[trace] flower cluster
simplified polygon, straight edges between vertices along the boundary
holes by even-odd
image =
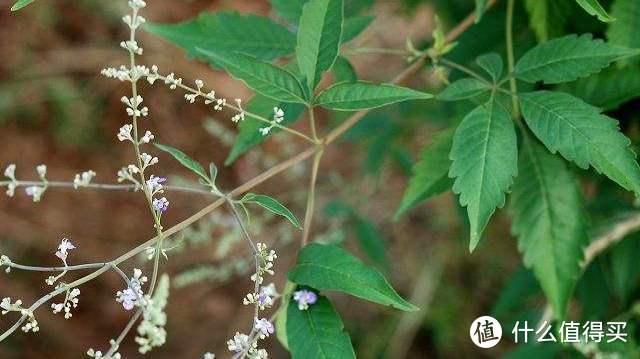
[[[284,117],[285,115],[284,110],[278,107],[274,107],[273,112],[274,110],[274,116],[272,121],[271,121],[269,126],[263,127],[259,129],[260,133],[264,136],[268,135],[273,128],[274,127],[278,125],[284,121]]]
[[[260,310],[264,310],[273,306],[275,300],[279,295],[276,290],[275,285],[272,283],[267,286],[262,286],[257,296],[255,293],[249,293],[243,300],[244,305],[256,304],[259,306]]]
[[[137,166],[131,164],[121,169],[117,172],[117,180],[119,183],[126,182],[132,182],[135,186],[136,190],[141,187],[140,183],[135,176],[140,172]]]
[[[0,255],[0,269],[2,266],[6,266],[7,267],[5,270],[6,273],[10,273],[11,269],[11,265],[12,263],[11,259],[7,256],[6,255],[2,255],[1,257]]]
[[[65,268],[66,269],[56,276],[50,276],[44,281],[49,285],[54,285],[56,281],[65,275],[67,271],[66,272],[67,263],[68,251],[76,248],[74,244],[67,238],[63,238],[58,246],[57,250],[54,255],[59,258],[63,263]]]
[[[259,318],[259,312],[271,307],[274,303],[274,300],[279,296],[273,283],[266,286],[261,286],[264,281],[265,274],[274,275],[273,269],[274,263],[277,256],[274,250],[270,250],[264,243],[256,243],[256,272],[251,276],[251,280],[255,283],[255,289],[253,293],[247,294],[243,300],[244,305],[254,305],[256,309],[254,318],[252,331],[249,335],[237,332],[233,338],[227,342],[228,349],[233,352],[238,353],[246,353],[248,358],[267,358],[268,355],[265,349],[258,349],[257,343],[258,339],[264,339],[275,332],[275,327],[267,318]]]
[[[315,304],[317,301],[317,297],[316,293],[308,290],[300,290],[293,293],[293,298],[298,304],[299,310],[308,310],[309,306]]]
[[[15,189],[17,188],[18,184],[18,183],[15,176],[16,165],[14,164],[10,164],[5,170],[3,175],[11,181],[7,186],[7,190],[6,192],[7,196],[12,197],[15,195]]]
[[[128,280],[128,286],[124,290],[116,292],[116,301],[122,304],[123,308],[128,311],[132,310],[135,306],[144,306],[145,302],[144,296],[144,292],[142,290],[142,285],[148,281],[147,277],[143,275],[142,270],[135,268],[133,277]]]
[[[166,313],[164,312],[169,294],[169,278],[166,274],[161,277],[158,285],[155,291],[153,298],[147,298],[145,306],[143,308],[143,319],[137,329],[138,335],[134,340],[140,345],[139,350],[140,354],[145,354],[155,347],[161,346],[166,342],[167,333],[164,327],[167,321]]]
[[[25,192],[27,196],[32,197],[33,202],[39,202],[44,194],[48,187],[48,181],[46,177],[47,171],[47,166],[42,164],[36,167],[36,171],[40,180],[40,184],[36,185],[32,185],[25,188]],[[16,168],[16,164],[11,164],[4,170],[4,176],[11,181],[7,184],[7,188],[6,192],[7,196],[12,197],[15,195],[15,191],[17,187],[19,187],[21,183],[16,178],[15,174]]]
[[[264,349],[258,349],[256,341],[251,339],[248,335],[236,332],[232,340],[227,341],[227,346],[230,351],[236,353],[247,353],[246,357],[252,359],[264,359],[268,358],[268,352]]]
[[[77,308],[79,301],[80,290],[77,288],[70,289],[72,290],[67,289],[63,303],[53,303],[51,306],[54,314],[60,313],[64,310],[65,313],[63,318],[68,319],[72,317],[71,312],[72,308]]]
[[[81,187],[88,187],[91,183],[91,182],[96,175],[96,172],[90,170],[88,171],[83,172],[80,174],[76,174],[73,183],[74,189],[77,189]]]
[[[259,261],[259,265],[256,273],[250,279],[258,284],[262,284],[264,280],[264,275],[267,274],[274,275],[273,268],[275,259],[277,259],[277,255],[275,251],[270,249],[263,243],[257,243],[256,248],[257,252],[256,255]]]
[[[12,312],[16,312],[25,317],[26,317],[27,323],[20,328],[26,333],[31,332],[38,332],[39,328],[38,323],[32,311],[28,309],[22,307],[22,301],[18,299],[13,304],[10,297],[4,297],[0,303],[0,309],[2,309],[2,315]]]
[[[111,355],[104,356],[106,355],[101,352],[101,351],[90,348],[86,353],[89,358],[98,359],[122,359],[121,353],[115,352]],[[117,351],[117,350],[119,346],[117,342],[111,338],[110,343],[111,347],[113,351]]]

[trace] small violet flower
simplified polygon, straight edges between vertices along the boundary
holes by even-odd
[[[165,177],[159,177],[152,175],[151,176],[147,181],[146,183],[149,190],[152,194],[159,193],[162,189],[162,184],[166,182],[167,178]]]
[[[68,239],[64,237],[58,247],[58,251],[54,254],[65,263],[68,255],[68,251],[76,248],[74,244]]]
[[[308,310],[309,306],[315,304],[317,301],[317,296],[314,292],[306,290],[302,290],[294,292],[293,299],[298,302],[298,306],[299,310]]]
[[[256,319],[255,322],[254,326],[255,328],[259,333],[262,338],[265,338],[274,333],[275,329],[274,325],[266,319],[262,318],[263,319]]]
[[[147,277],[143,275],[142,271],[136,268],[134,271],[134,275],[129,281],[129,286],[125,289],[116,293],[116,301],[122,304],[123,308],[128,311],[132,310],[136,305],[141,305],[143,300],[143,296],[142,285],[148,281]]]
[[[161,197],[163,198],[157,199],[157,198],[153,200],[153,206],[155,210],[161,213],[163,213],[167,211],[169,206],[169,202],[165,197]]]

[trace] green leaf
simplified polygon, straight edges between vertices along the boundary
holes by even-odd
[[[474,78],[463,78],[452,83],[439,94],[437,95],[437,99],[443,101],[457,101],[472,98],[490,90],[484,83]]]
[[[529,22],[537,37],[540,42],[548,41],[549,39],[563,35],[565,26],[571,12],[571,4],[570,0],[525,0],[525,7],[529,14]]]
[[[494,83],[496,83],[502,78],[504,64],[502,58],[496,53],[490,53],[481,56],[477,58],[476,63],[488,74],[489,74]]]
[[[310,0],[270,0],[271,5],[274,7],[278,14],[293,24],[299,24],[300,17],[302,13],[303,7]],[[364,10],[372,6],[374,1],[372,0],[344,0],[344,12],[345,18],[356,16]]]
[[[325,214],[329,217],[341,217],[346,218],[346,225],[352,229],[357,238],[359,247],[368,258],[380,268],[386,270],[388,265],[385,240],[372,221],[361,215],[355,208],[344,202],[335,200],[327,204],[325,208]]]
[[[270,3],[280,16],[292,23],[297,25],[301,16],[303,7],[309,0],[270,0]]]
[[[381,107],[395,103],[410,100],[423,100],[432,98],[433,95],[403,87],[387,84],[381,84],[377,85],[371,82],[359,81],[355,83],[338,83],[328,88],[317,96],[315,104],[329,109],[341,111],[354,111]]]
[[[11,11],[17,11],[29,5],[35,1],[36,0],[19,0],[15,2],[11,8]]]
[[[396,219],[418,204],[431,197],[441,193],[451,188],[452,181],[447,175],[451,166],[451,162],[448,156],[451,150],[454,131],[451,129],[440,132],[436,135],[430,144],[423,149],[420,157],[420,161],[413,167],[413,173],[395,216]]]
[[[598,72],[613,62],[624,58],[638,54],[638,50],[634,50],[607,43],[598,39],[593,40],[591,34],[586,34],[579,37],[571,35],[549,41],[538,45],[526,53],[518,62],[515,68],[515,73],[518,78],[531,83],[539,81],[549,84],[554,84],[572,81]]]
[[[636,233],[626,237],[611,249],[611,258],[612,280],[614,291],[623,303],[627,303],[632,297],[633,292],[638,286],[638,281],[640,278],[640,268],[637,264],[637,255],[640,251],[640,235]]]
[[[310,89],[314,89],[323,72],[330,69],[338,56],[343,30],[343,0],[312,0],[304,5],[299,26],[296,50],[297,59],[300,69],[308,84]]]
[[[380,268],[386,270],[388,266],[385,241],[382,235],[378,230],[373,222],[366,218],[360,216],[356,214],[354,221],[354,228],[359,245],[368,258]]]
[[[265,61],[269,61],[293,53],[295,49],[295,35],[281,25],[276,23],[269,18],[252,15],[242,15],[236,12],[217,12],[215,13],[202,13],[197,18],[176,24],[159,24],[151,23],[144,26],[145,30],[161,37],[168,41],[181,47],[192,57],[202,58],[202,54],[198,53],[197,48],[221,54],[231,54],[238,52],[246,54]]]
[[[419,309],[400,297],[379,271],[363,264],[360,260],[341,248],[333,245],[324,245],[312,243],[301,250],[297,264],[288,273],[288,279],[301,285],[306,285],[321,290],[332,290],[344,292],[354,296],[380,304],[387,305],[405,311],[415,311]]]
[[[234,77],[242,81],[249,87],[255,91],[265,96],[279,101],[299,103],[306,103],[306,96],[301,84],[294,74],[285,69],[240,53],[236,53],[224,55],[197,48],[197,50],[210,61],[217,65],[221,66]]]
[[[290,222],[298,229],[302,229],[300,223],[293,213],[287,208],[275,199],[265,195],[259,195],[251,193],[247,193],[241,200],[241,202],[246,203],[255,203],[273,213],[284,217]]]
[[[339,56],[336,60],[332,70],[334,74],[337,83],[346,82],[355,83],[358,79],[357,74],[352,64],[345,57]]]
[[[190,170],[199,176],[208,183],[209,179],[205,170],[199,163],[181,151],[175,148],[168,146],[156,143],[155,146],[159,149],[172,155],[177,161]]]
[[[640,195],[640,168],[635,160],[636,156],[630,146],[630,140],[620,132],[617,121],[602,114],[600,110],[568,94],[558,92],[538,91],[540,92],[524,93],[519,96],[523,114],[528,125],[535,134],[546,146],[553,153],[559,152],[568,160],[575,162],[579,167],[586,169],[590,165],[626,189]]]
[[[475,7],[476,17],[475,22],[477,23],[481,20],[483,15],[486,10],[488,0],[475,0]]]
[[[266,125],[265,123],[252,117],[248,116],[238,124],[238,134],[229,155],[225,161],[225,165],[229,165],[252,148],[261,143],[267,138],[273,134],[281,131],[278,127],[274,127],[270,132],[268,136],[263,136],[258,130]],[[305,106],[300,104],[286,103],[276,101],[258,94],[253,97],[245,107],[245,111],[267,118],[273,117],[273,107],[280,107],[285,113],[285,118],[281,124],[287,126],[292,124],[299,120],[301,114],[304,110]]]
[[[287,313],[287,324],[286,329],[290,352],[293,359],[347,359],[356,357],[349,335],[346,331],[339,315],[326,297],[318,295],[318,300],[306,310],[299,310],[296,302],[292,301],[288,304]]]
[[[597,0],[576,0],[577,3],[588,13],[593,16],[596,16],[600,21],[605,22],[609,22],[617,20],[611,17]]]
[[[370,16],[355,16],[345,20],[341,42],[344,44],[352,40],[358,36],[368,28],[375,18],[376,17]]]
[[[532,139],[526,138],[523,142],[519,162],[519,174],[514,184],[510,209],[513,218],[512,233],[518,237],[518,247],[523,254],[525,266],[532,269],[544,292],[558,320],[563,320],[573,291],[581,273],[580,263],[584,257],[583,249],[588,243],[587,224],[582,196],[578,183],[561,158],[552,155]]]
[[[612,10],[612,15],[617,19],[609,25],[608,30],[606,34],[609,42],[629,48],[640,48],[640,27],[637,25],[640,24],[640,1],[634,0],[617,0],[613,3]]]
[[[514,126],[506,109],[493,99],[486,104],[479,106],[466,116],[455,132],[450,157],[453,162],[449,172],[449,177],[455,178],[453,189],[454,193],[459,194],[459,201],[462,206],[466,207],[470,224],[470,251],[474,250],[481,239],[482,233],[495,209],[503,207],[505,200],[504,192],[508,190],[513,181],[513,177],[517,175],[517,140]]]
[[[617,109],[621,105],[635,98],[640,97],[640,66],[624,67],[625,68],[612,67],[593,76],[570,83],[562,85],[559,90],[569,93],[594,106],[599,107],[606,111]]]

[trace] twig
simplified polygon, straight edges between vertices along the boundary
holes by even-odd
[[[134,192],[139,189],[133,184],[110,184],[96,183],[80,186],[76,189],[74,182],[54,181],[47,181],[48,187],[72,189],[78,190],[86,189],[112,191],[129,191]],[[178,192],[198,194],[211,195],[210,191],[203,189],[167,185],[162,187],[168,190]],[[43,181],[15,181],[16,187],[43,186]],[[0,181],[0,187],[6,186],[12,183],[12,181]]]
[[[319,149],[315,154],[312,166],[309,189],[307,197],[307,203],[304,222],[302,243],[301,241],[302,248],[307,245],[310,234],[311,228],[315,206],[315,197],[317,178],[321,159],[323,154],[323,150]]]

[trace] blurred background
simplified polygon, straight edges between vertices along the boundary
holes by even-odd
[[[319,177],[313,239],[340,243],[386,272],[397,291],[423,309],[418,313],[405,314],[342,295],[331,295],[361,358],[477,358],[506,356],[516,346],[506,339],[492,350],[479,350],[469,341],[468,327],[475,318],[490,313],[502,321],[504,328],[519,318],[538,319],[546,302],[531,273],[523,268],[504,209],[497,212],[477,252],[469,255],[466,215],[449,191],[394,222],[393,217],[418,154],[434,132],[456,123],[473,104],[427,103],[402,104],[372,113],[325,153]],[[120,19],[127,11],[125,1],[67,0],[40,0],[19,13],[9,13],[10,0],[0,0],[0,168],[15,162],[19,179],[36,179],[35,165],[46,163],[51,180],[72,181],[75,174],[90,169],[99,173],[94,182],[113,183],[118,169],[132,160],[131,148],[116,141],[115,134],[126,118],[120,99],[128,90],[125,84],[100,77],[100,69],[124,63],[127,55],[117,46],[128,34]],[[172,239],[181,243],[162,264],[162,271],[171,275],[166,345],[148,355],[155,358],[198,358],[207,350],[226,358],[226,340],[250,325],[252,312],[240,302],[251,286],[249,253],[228,212],[222,208]],[[78,248],[70,254],[70,264],[109,260],[151,238],[154,232],[141,194],[50,189],[41,203],[34,204],[22,191],[14,198],[0,196],[0,252],[23,264],[58,265],[55,248],[63,236],[72,239]],[[230,113],[212,113],[207,106],[186,104],[181,93],[144,85],[141,90],[152,115],[141,127],[152,130],[158,141],[179,148],[204,163],[215,162],[220,166],[219,183],[227,191],[307,147],[300,141],[280,132],[230,166],[223,166],[236,134]],[[36,334],[16,333],[0,345],[0,358],[78,358],[90,347],[105,350],[109,339],[118,335],[130,316],[114,299],[122,280],[111,272],[81,288],[80,305],[70,320],[52,314],[47,306],[36,312],[42,330]],[[405,49],[406,38],[423,47],[430,42],[436,13],[449,29],[473,11],[473,0],[439,0],[369,1],[361,11],[377,19],[351,46],[355,49],[349,57],[360,78],[386,82],[407,65],[403,56],[357,52],[356,47]],[[163,72],[175,72],[190,84],[198,77],[224,97],[249,99],[251,93],[239,82],[205,64],[188,59],[182,50],[143,30],[138,38],[145,50],[144,64],[157,64]],[[585,274],[603,279],[578,285],[573,311],[603,319],[637,297],[637,271],[627,279],[623,288],[606,278],[612,269],[607,256],[595,262]],[[143,15],[152,22],[169,23],[187,20],[202,12],[228,10],[265,15],[281,20],[266,1],[152,0]],[[275,283],[282,290],[287,268],[293,264],[301,234],[285,223],[253,207],[251,230],[256,238],[279,250]],[[461,37],[451,57],[461,63],[468,63],[482,53],[504,49],[504,5],[501,1],[484,20]],[[253,190],[279,199],[299,216],[304,214],[309,163],[299,165]],[[30,304],[48,291],[42,275],[13,270],[10,275],[0,275],[0,297],[11,296]],[[597,218],[630,206],[630,201],[613,187],[585,174],[584,187]],[[167,193],[172,205],[164,223],[172,226],[212,201],[198,194]],[[519,1],[516,19],[517,52],[521,53],[536,43],[523,6]],[[573,19],[562,31],[603,33],[602,25],[577,9],[571,8]],[[171,159],[161,154],[161,165],[173,184],[193,185],[191,177]],[[427,67],[410,81],[412,87],[437,93],[442,81]],[[638,104],[631,100],[615,110],[614,117],[624,119],[624,129],[635,134]],[[119,351],[127,358],[141,357],[131,335]],[[320,127],[326,130],[345,117],[320,112]],[[274,337],[265,342],[275,359],[288,356]],[[367,246],[384,249],[379,260],[367,260]],[[126,273],[146,263],[143,255],[125,264]],[[14,316],[0,317],[0,331],[13,324]],[[541,350],[536,357],[554,356],[555,346]],[[622,251],[638,250],[637,240]],[[306,131],[306,121],[299,121],[295,128]]]

